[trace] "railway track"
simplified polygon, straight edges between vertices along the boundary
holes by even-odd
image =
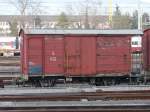
[[[20,57],[18,56],[10,56],[8,57],[4,56],[0,56],[0,66],[20,66]]]
[[[20,56],[0,56],[0,60],[16,60],[20,59]]]
[[[65,93],[31,93],[11,94],[3,95],[2,93],[0,96],[0,112],[150,112],[150,90],[146,90],[126,91],[103,91],[97,90],[97,92],[85,92]]]
[[[20,76],[20,56],[7,56],[9,57],[4,56],[0,56],[0,80],[11,80]]]
[[[106,101],[109,100],[150,100],[150,90],[145,90],[143,91],[118,91],[100,92],[87,92],[71,93],[33,93],[14,95],[0,95],[0,101],[80,101],[85,100],[89,101],[102,100]]]
[[[114,102],[116,101],[108,102],[99,101],[89,102],[68,102],[64,101],[66,102],[6,102],[1,102],[2,104],[0,107],[0,112],[149,112],[150,110],[150,102],[146,102],[146,104],[144,101],[140,102],[131,101],[127,102]]]
[[[73,108],[69,109],[71,108],[62,108],[56,109],[59,107],[56,107],[53,109],[43,107],[45,108],[36,108],[38,107],[32,108],[12,108],[4,109],[0,110],[0,112],[150,112],[150,108],[146,109],[144,108],[146,107],[142,107],[141,105],[141,107],[137,109],[136,107],[127,108],[123,107],[115,109],[110,107],[109,110],[107,106],[107,109],[102,108],[98,108],[94,109],[94,107],[92,107],[89,109],[79,107]]]
[[[20,110],[2,110],[1,112],[149,112],[150,110],[148,109],[124,109],[124,111],[121,107],[121,109],[78,109],[75,111],[73,110],[75,109],[58,109],[60,110],[56,109],[47,109],[43,108],[45,109],[37,109],[33,110],[35,109],[31,109],[25,110],[26,109]]]

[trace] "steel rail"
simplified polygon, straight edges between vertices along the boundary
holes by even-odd
[[[57,107],[59,106],[53,107],[12,107],[0,108],[0,112],[150,112],[150,106],[129,106],[131,107],[125,106],[121,106],[119,105],[115,107],[111,106],[108,106],[104,107],[106,106],[102,107],[104,106],[100,107],[102,106],[96,107],[91,106],[89,107],[82,107],[78,106],[72,107]]]
[[[73,93],[38,93],[40,94],[36,93],[28,94],[10,95],[12,94],[8,95],[0,95],[0,101],[32,101],[30,100],[35,101],[40,101],[38,100],[43,101],[80,101],[84,99],[91,101],[100,100],[150,100],[150,93],[145,91],[146,92],[142,91],[144,92],[137,91],[139,92],[132,92],[126,93],[128,92],[122,93],[124,92],[117,92],[119,93],[115,92],[114,93],[112,92],[91,92],[87,93],[89,92]]]

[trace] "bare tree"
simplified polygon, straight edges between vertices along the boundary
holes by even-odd
[[[117,4],[116,9],[113,16],[112,27],[114,29],[130,29],[132,25],[132,19],[129,13],[123,14],[122,13],[119,6]]]
[[[92,28],[96,28],[97,23],[94,22],[97,22],[96,17],[98,15],[100,15],[100,10],[101,4],[100,0],[85,0],[85,2],[81,4],[81,10],[84,16],[85,16],[84,19],[84,25],[86,29]]]
[[[25,14],[30,2],[30,0],[9,0],[9,1],[17,10],[18,12],[19,10],[20,15],[25,15]]]
[[[75,28],[85,28],[87,29],[92,28],[96,28],[98,20],[97,22],[97,15],[100,15],[101,0],[85,0],[84,2],[74,3],[73,5],[69,6],[67,6],[67,9],[68,15],[73,16],[77,15],[78,16],[78,20],[77,20]]]
[[[20,17],[20,27],[23,28],[25,27],[25,16],[29,14],[32,15],[38,15],[38,13],[42,12],[40,11],[40,7],[41,1],[39,0],[8,0],[10,4],[14,6],[17,10],[21,16]]]

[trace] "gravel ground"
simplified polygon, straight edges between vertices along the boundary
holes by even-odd
[[[137,85],[127,86],[128,85],[117,86],[105,87],[107,86],[103,87],[105,86],[100,87],[92,86],[86,84],[82,85],[80,84],[72,85],[68,85],[60,84],[55,87],[47,88],[41,88],[29,87],[25,87],[21,88],[23,87],[11,86],[6,86],[5,88],[1,88],[0,91],[0,95],[13,94],[27,94],[34,93],[32,94],[37,93],[61,93],[78,92],[84,92],[82,91],[89,92],[96,92],[97,90],[104,91],[125,91],[142,90],[150,90],[150,86],[140,85],[141,86]]]
[[[150,106],[150,101],[140,100],[135,100],[125,101],[121,100],[123,101],[46,101],[30,102],[0,102],[0,107],[52,107],[56,106],[54,107],[59,106],[57,107],[62,106],[72,107],[79,106],[87,107],[92,106],[96,107],[105,106],[107,107],[112,106],[116,107],[119,106],[130,106],[128,107],[137,106]]]

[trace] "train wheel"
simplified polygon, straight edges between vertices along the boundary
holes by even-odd
[[[95,85],[98,86],[103,86],[104,85],[102,79],[100,78],[96,78],[96,80]]]
[[[37,87],[43,87],[42,80],[38,80],[40,81],[37,81]]]
[[[52,79],[49,79],[48,82],[48,86],[51,87],[52,87],[53,83],[52,85],[53,82]]]
[[[49,87],[54,87],[56,82],[56,80],[54,79],[49,79],[47,80],[48,86]]]
[[[53,87],[54,86],[56,81],[54,80],[56,79],[42,79],[44,80],[40,80],[40,87]]]
[[[116,85],[116,79],[114,78],[104,78],[103,81],[104,86]]]
[[[56,83],[56,79],[52,79],[52,83],[51,87],[54,87]]]
[[[49,78],[48,83],[48,87],[51,87],[52,83],[52,82]]]
[[[104,86],[109,86],[109,80],[105,79],[103,79],[103,82]]]
[[[44,80],[41,80],[41,87],[48,87],[48,81],[46,79],[42,79]]]
[[[96,83],[96,82],[95,78],[90,78],[90,83],[91,85],[95,85]]]

